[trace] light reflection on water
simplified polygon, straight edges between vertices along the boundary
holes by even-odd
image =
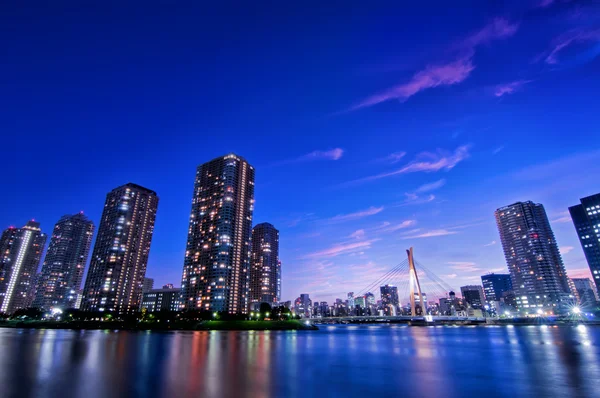
[[[431,397],[498,396],[523,397],[568,396],[587,397],[597,396],[600,385],[600,327],[497,327],[461,328],[453,327],[428,327],[368,326],[326,326],[315,332],[183,332],[163,333],[96,331],[28,330],[0,329],[0,397],[243,397],[386,396]]]

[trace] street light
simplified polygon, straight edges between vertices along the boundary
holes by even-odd
[[[581,308],[579,307],[574,307],[573,309],[573,313],[577,315],[581,314]]]

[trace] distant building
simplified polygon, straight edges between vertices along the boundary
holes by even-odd
[[[510,274],[496,274],[492,273],[490,274],[481,276],[482,283],[485,297],[488,302],[496,301],[500,301],[500,300],[505,292],[512,291],[512,284]]]
[[[154,279],[145,277],[143,281],[142,290],[143,293],[145,293],[153,289],[154,287]]]
[[[280,300],[281,288],[281,264],[279,260],[279,231],[272,225],[268,223],[263,223],[255,226],[252,231],[252,246],[249,282],[249,297],[250,305],[260,305],[260,303],[267,303],[272,306]]]
[[[155,220],[159,199],[155,192],[133,183],[129,183],[114,189],[107,194],[100,224],[92,255],[84,289],[84,294],[81,310],[86,311],[102,311],[118,313],[127,313],[139,310],[142,299],[142,291],[154,229]]]
[[[482,309],[484,305],[485,301],[485,297],[482,286],[476,285],[469,285],[461,287],[461,293],[464,299],[472,308],[477,309]]]
[[[595,306],[600,300],[598,293],[592,281],[588,278],[572,278],[573,283],[579,297],[580,303],[584,306]]]
[[[347,295],[347,307],[350,315],[352,315],[354,313],[355,309],[355,305],[354,292],[349,292]]]
[[[39,308],[48,309],[55,307],[62,309],[76,308],[77,294],[81,288],[85,268],[92,242],[94,230],[94,224],[82,212],[74,215],[65,215],[55,225],[42,267],[42,271],[37,284],[37,291],[33,306]]]
[[[312,312],[312,302],[308,294],[301,294],[296,300],[294,306],[294,310],[295,314],[304,317],[310,317]]]
[[[365,297],[361,296],[359,297],[355,297],[354,300],[355,308],[357,307],[362,309],[366,308],[366,302]]]
[[[597,194],[580,199],[581,204],[569,208],[570,213],[577,233],[588,263],[589,268],[596,286],[596,292],[600,294],[600,194]]]
[[[46,235],[42,233],[38,222],[30,221],[21,228],[10,227],[3,232],[0,238],[0,312],[12,314],[18,309],[30,307],[34,299],[36,275],[46,240]]]
[[[184,309],[246,314],[249,307],[248,294],[249,272],[251,257],[251,240],[254,203],[254,184],[255,170],[246,160],[234,154],[228,154],[198,166],[196,173],[182,278],[182,304]]]
[[[164,284],[162,288],[165,289],[174,289],[174,284],[170,283],[169,283],[165,285]]]
[[[380,287],[381,297],[381,302],[383,309],[385,315],[389,316],[393,316],[397,315],[397,312],[400,305],[399,301],[398,290],[396,286],[385,285]]]
[[[516,296],[519,310],[525,313],[535,313],[539,310],[553,313],[561,311],[563,304],[567,304],[572,298],[568,284],[568,279],[559,249],[545,211],[542,205],[530,201],[516,203],[498,209],[495,213],[496,220],[507,264]]]
[[[148,312],[173,311],[179,311],[179,299],[180,289],[174,289],[164,288],[162,289],[153,289],[148,291],[143,294],[142,309],[146,308]]]

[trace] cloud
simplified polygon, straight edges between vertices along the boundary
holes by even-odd
[[[338,215],[334,217],[329,219],[330,222],[341,222],[359,219],[377,214],[383,211],[385,207],[381,206],[382,207],[371,207],[368,209],[353,213],[347,214]]]
[[[330,150],[324,151],[316,150],[312,152],[302,156],[295,160],[301,162],[303,161],[320,160],[337,160],[341,159],[344,153],[344,150],[340,148],[335,148]]]
[[[371,248],[372,243],[376,242],[378,239],[369,240],[351,243],[346,243],[335,245],[328,249],[323,250],[308,254],[303,258],[326,258],[335,257],[344,254],[348,254],[358,252]]]
[[[571,252],[575,248],[572,246],[562,246],[564,247],[560,247],[560,253],[561,255],[565,255]]]
[[[396,152],[391,154],[380,160],[391,164],[395,164],[405,157],[407,153],[405,152]]]
[[[444,186],[446,182],[446,180],[444,179],[440,179],[440,180],[427,184],[425,184],[419,187],[415,192],[418,193],[422,193],[431,191],[436,190]]]
[[[544,60],[546,64],[554,65],[559,63],[558,56],[562,51],[574,45],[591,42],[596,42],[600,41],[600,29],[587,30],[579,29],[574,29],[558,37],[553,41],[551,49],[540,57],[539,58]]]
[[[458,275],[454,273],[453,274],[449,274],[443,275],[441,276],[445,279],[455,279]]]
[[[492,154],[495,155],[504,150],[504,146],[499,146],[501,147],[498,147],[492,151]]]
[[[364,229],[359,229],[350,235],[350,238],[359,239],[359,240],[364,239],[366,234]]]
[[[518,29],[518,24],[511,24],[508,20],[501,18],[496,18],[482,29],[464,39],[455,50],[460,54],[451,60],[441,63],[427,66],[422,70],[414,74],[408,81],[369,97],[351,107],[348,111],[354,111],[359,109],[376,105],[391,100],[405,101],[422,91],[441,86],[451,86],[462,82],[467,79],[475,68],[473,58],[476,47],[489,43],[494,40],[507,38],[515,34]]]
[[[592,278],[589,268],[579,268],[575,269],[568,269],[567,271],[570,278]]]
[[[374,228],[374,231],[379,232],[394,232],[399,230],[408,228],[413,226],[416,225],[417,221],[415,220],[406,220],[398,224],[393,224],[389,222],[384,222],[381,226]]]
[[[488,247],[493,246],[497,244],[497,241],[494,240],[489,243],[484,245],[484,247]]]
[[[444,236],[457,234],[457,232],[444,229],[439,229],[435,230],[431,230],[421,233],[415,235],[403,236],[401,239],[405,240],[410,239],[415,239],[426,238]]]
[[[448,262],[451,266],[450,268],[462,271],[463,272],[474,272],[481,271],[481,268],[477,267],[475,262]]]
[[[383,173],[355,180],[350,183],[356,183],[370,181],[398,175],[420,172],[430,173],[440,171],[448,171],[452,169],[458,164],[470,156],[469,151],[470,145],[464,145],[459,147],[452,153],[443,150],[439,150],[435,153],[424,152],[418,155],[416,159],[397,170],[391,172]]]
[[[572,221],[572,219],[569,212],[567,211],[563,212],[561,212],[556,214],[557,218],[554,219],[550,222],[553,223],[571,223]]]
[[[505,95],[510,95],[522,90],[523,86],[533,81],[529,80],[518,80],[509,83],[501,84],[496,86],[494,93],[495,97],[501,97]]]

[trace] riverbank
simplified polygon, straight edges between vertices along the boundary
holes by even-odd
[[[0,321],[0,328],[48,329],[93,330],[118,330],[141,331],[175,331],[179,330],[192,331],[205,331],[216,330],[231,331],[270,330],[278,331],[291,330],[319,330],[316,326],[307,324],[297,320],[277,321],[211,321],[195,322],[191,323],[187,322],[146,322],[132,323],[117,321],[72,321],[68,322],[60,321],[38,321],[34,320],[26,321],[19,321],[11,320],[9,321]]]

